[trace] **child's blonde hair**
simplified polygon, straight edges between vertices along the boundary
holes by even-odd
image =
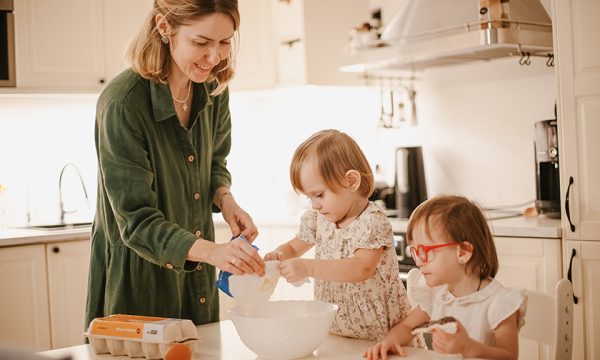
[[[217,82],[211,95],[217,95],[223,92],[227,87],[234,74],[235,56],[239,47],[239,35],[240,17],[237,0],[154,0],[152,9],[147,16],[140,31],[130,44],[126,54],[126,60],[132,69],[144,78],[159,83],[165,83],[172,72],[172,59],[170,51],[170,44],[162,43],[160,34],[157,29],[156,14],[163,14],[170,27],[173,36],[179,27],[206,16],[217,13],[228,15],[234,23],[234,34],[230,54],[212,69],[206,83]]]
[[[292,187],[296,193],[304,191],[300,181],[300,173],[304,164],[309,160],[314,158],[317,169],[328,188],[337,193],[339,189],[344,187],[342,182],[348,170],[355,170],[361,174],[361,181],[359,189],[361,195],[367,198],[373,193],[374,180],[371,168],[364,154],[356,142],[348,135],[337,130],[323,130],[312,135],[297,148],[292,159],[290,169],[290,176]]]
[[[493,238],[485,217],[479,205],[462,196],[452,195],[439,195],[420,204],[411,215],[409,221],[407,229],[407,244],[412,244],[414,231],[421,224],[430,237],[430,222],[439,222],[447,236],[446,241],[460,244],[468,241],[473,247],[473,253],[467,265],[472,270],[479,267],[480,278],[495,277],[499,266],[497,254]]]

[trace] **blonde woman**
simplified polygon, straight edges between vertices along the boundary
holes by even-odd
[[[296,282],[308,276],[315,278],[314,299],[338,304],[339,308],[331,328],[331,332],[347,337],[381,341],[391,328],[402,321],[411,311],[406,292],[400,280],[391,224],[382,209],[368,199],[373,191],[373,175],[368,161],[356,142],[347,134],[334,130],[323,130],[311,136],[296,149],[290,168],[290,175],[293,188],[311,199],[313,209],[303,215],[297,236],[265,256],[265,260],[280,260],[279,270],[288,282]],[[315,246],[315,259],[299,258]],[[423,338],[419,337],[412,342],[414,346],[425,347]]]
[[[250,245],[239,238],[224,245],[215,245],[212,211],[221,211],[234,236],[243,234],[251,243],[259,233],[252,219],[236,202],[230,190],[231,177],[226,167],[226,157],[230,151],[231,127],[227,86],[233,75],[234,51],[240,21],[237,0],[155,0],[143,27],[127,51],[131,68],[118,75],[105,89],[98,100],[96,119],[96,145],[99,167],[97,209],[92,232],[92,246],[86,315],[86,328],[94,318],[117,314],[127,314],[191,319],[196,325],[219,321],[218,294],[215,285],[216,267],[234,274],[264,274],[264,261]]]

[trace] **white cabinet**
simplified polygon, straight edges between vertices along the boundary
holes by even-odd
[[[71,242],[52,243],[46,244],[46,254],[48,270],[48,287],[52,340],[52,348],[54,349],[84,344],[84,340],[82,334],[85,330],[84,326],[90,256],[91,241],[69,241]]]
[[[2,291],[0,298],[0,340],[12,344],[41,351],[83,344],[83,337],[90,251],[90,240],[83,240],[0,248],[0,287]]]
[[[549,293],[553,294],[558,282],[562,277],[561,239],[502,237],[495,237],[495,242],[500,265],[496,279],[505,286],[512,287],[520,287],[530,290]],[[550,360],[554,351],[547,346],[521,339],[520,342],[519,353],[519,359],[545,359]]]
[[[272,88],[276,82],[275,57],[273,39],[272,18],[271,5],[270,1],[260,0],[246,0],[238,2],[240,17],[240,27],[239,32],[240,38],[240,47],[236,57],[235,71],[235,75],[229,86],[232,91],[265,89]]]
[[[51,350],[50,323],[48,304],[48,291],[46,273],[46,260],[45,245],[34,245],[0,248],[0,341],[39,351]]]
[[[574,307],[573,359],[582,360],[600,359],[600,285],[600,242],[592,241],[567,241],[565,252],[565,267],[568,272],[570,268],[573,286],[573,295],[578,299]],[[575,250],[575,256],[572,258],[573,250]]]
[[[554,0],[552,4],[554,40],[556,63],[558,121],[561,176],[561,189],[563,202],[566,206],[566,195],[569,194],[569,215],[572,228],[565,210],[562,215],[567,239],[600,240],[600,188],[597,183],[600,176],[600,144],[597,140],[597,136],[600,132],[600,48],[598,40],[600,36],[600,24],[597,20],[597,16],[600,12],[600,2],[593,0],[568,0],[560,1]]]
[[[100,87],[125,68],[124,61],[124,50],[139,28],[141,21],[153,5],[151,0],[56,0],[52,1],[36,0],[14,0],[16,54],[16,73],[17,87],[64,88],[96,88]]]
[[[358,27],[369,20],[369,5],[367,0],[293,0],[287,1],[273,0],[275,12],[275,33],[278,61],[278,84],[283,86],[294,85],[364,85],[364,81],[359,78],[356,74],[339,72],[344,47],[349,44],[349,32],[354,27]]]

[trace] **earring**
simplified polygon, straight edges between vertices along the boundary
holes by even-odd
[[[163,44],[167,44],[169,43],[169,39],[168,38],[163,36],[161,39],[161,40]]]
[[[352,193],[354,190],[354,188],[349,189],[351,190]]]
[[[459,259],[459,263],[462,264],[464,264],[464,260],[463,259]]]

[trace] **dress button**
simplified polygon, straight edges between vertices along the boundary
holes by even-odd
[[[189,162],[193,162],[194,160],[194,156],[192,155],[191,154],[188,158]]]
[[[173,269],[173,265],[171,263],[167,263],[166,266],[168,269]]]
[[[200,264],[197,265],[197,269],[198,271],[202,270],[202,265]]]
[[[194,197],[196,200],[199,199],[200,195],[199,197],[199,193],[196,193],[195,192]]]
[[[199,230],[197,230],[195,234],[196,234],[197,237],[200,237],[201,235],[201,231]]]
[[[203,297],[199,299],[200,303],[203,304],[206,302],[206,299]]]

